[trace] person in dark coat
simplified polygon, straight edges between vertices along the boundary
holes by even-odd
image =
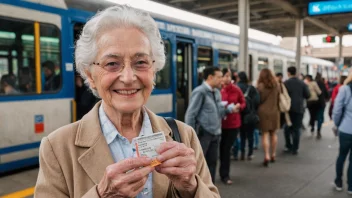
[[[289,95],[291,99],[291,106],[289,114],[292,124],[291,126],[285,126],[285,135],[286,147],[285,152],[290,152],[294,155],[297,155],[298,153],[300,138],[300,130],[302,126],[302,122],[305,109],[304,104],[305,100],[310,97],[310,93],[308,88],[306,84],[301,80],[297,78],[296,73],[296,67],[289,67],[287,70],[289,79],[284,82],[284,84],[286,87]]]
[[[98,100],[91,92],[86,85],[85,85],[81,76],[77,75],[75,81],[76,79],[76,93],[77,113],[77,120],[79,120],[92,109]]]
[[[329,99],[329,94],[324,81],[322,77],[321,73],[317,73],[315,80],[319,87],[321,91],[321,93],[319,96],[319,106],[317,116],[318,125],[317,126],[317,139],[321,139],[321,128],[324,121],[324,115],[326,103]]]
[[[246,152],[245,153],[246,143],[247,139],[248,141],[248,155],[247,153],[248,160],[252,160],[253,156],[253,151],[254,131],[256,126],[252,124],[247,124],[243,122],[240,129],[241,149],[241,160],[244,160]],[[259,95],[255,87],[251,85],[246,73],[242,71],[238,73],[238,81],[237,85],[241,90],[244,96],[248,88],[248,97],[251,99],[251,103],[255,110],[256,111],[257,110],[259,105],[260,99]],[[245,115],[247,111],[248,113],[248,108],[249,104],[247,106],[241,115],[242,119]]]

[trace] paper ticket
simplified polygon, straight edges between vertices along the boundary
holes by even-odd
[[[160,143],[166,142],[165,136],[163,132],[160,132],[149,135],[135,138],[133,140],[135,144],[137,157],[148,157],[152,159],[153,159],[151,166],[153,166],[153,167],[158,165],[161,164],[158,160],[154,159],[158,156],[158,152],[157,154],[156,149],[162,144]]]

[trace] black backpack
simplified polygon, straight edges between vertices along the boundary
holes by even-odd
[[[256,125],[259,121],[259,117],[257,114],[254,102],[254,98],[252,98],[250,93],[251,91],[252,86],[248,86],[245,93],[244,94],[245,99],[246,103],[246,107],[243,112],[242,115],[242,123],[246,125]]]

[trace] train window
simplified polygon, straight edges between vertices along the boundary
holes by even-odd
[[[295,67],[296,66],[296,62],[292,61],[287,61],[287,69],[289,67],[293,67],[291,66]]]
[[[283,73],[283,61],[278,59],[274,59],[274,70],[275,74],[278,73]]]
[[[52,25],[44,24],[40,24],[40,52],[42,67],[42,72],[44,76],[44,79],[42,83],[44,92],[49,92],[58,91],[61,86],[61,79],[60,54],[60,31],[56,26]]]
[[[222,68],[230,68],[234,70],[237,70],[237,54],[233,54],[229,52],[225,51],[220,51],[219,54],[219,66]]]
[[[205,47],[201,46],[199,47],[198,48],[198,58],[197,56],[198,64],[197,68],[198,76],[198,85],[202,83],[203,79],[203,70],[207,67],[213,66],[212,53],[212,49],[209,47]]]
[[[155,88],[158,89],[168,89],[170,86],[171,78],[170,73],[171,65],[170,67],[171,61],[171,55],[172,55],[170,42],[166,40],[164,40],[165,49],[166,55],[166,59],[164,68],[161,71],[157,72],[156,79],[156,83]]]
[[[265,68],[268,68],[268,62],[269,64],[268,59],[269,58],[263,57],[259,57],[258,60],[258,71],[260,71]]]
[[[33,22],[22,21],[5,18],[0,17],[0,38],[0,94],[5,95],[16,95],[22,93],[30,93],[35,91],[36,84],[35,80],[34,51],[34,27]]]
[[[60,56],[60,33],[59,29],[52,25],[42,24],[27,21],[17,20],[6,18],[0,18],[0,46],[0,75],[1,81],[0,86],[0,93],[5,95],[18,94],[38,93],[40,93],[36,79],[40,79],[41,76],[42,87],[44,91],[56,91],[61,85]],[[36,55],[35,32],[38,32],[39,38],[41,69],[41,74],[36,72]],[[52,85],[54,81],[58,84],[58,88]]]

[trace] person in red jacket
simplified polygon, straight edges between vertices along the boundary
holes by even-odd
[[[223,118],[222,123],[222,130],[220,146],[220,175],[222,182],[229,185],[233,183],[232,182],[229,176],[230,162],[230,153],[231,147],[233,143],[238,135],[241,124],[241,117],[240,112],[246,107],[245,99],[242,92],[240,88],[235,85],[231,83],[231,71],[227,68],[223,68],[223,85],[221,91],[223,105],[225,105],[228,109],[235,105],[236,110],[232,113]]]
[[[340,79],[339,84],[337,84],[334,88],[332,92],[331,99],[331,100],[329,111],[329,115],[331,119],[332,117],[332,112],[335,99],[337,96],[339,88],[342,86],[347,77],[348,76],[340,76]]]

